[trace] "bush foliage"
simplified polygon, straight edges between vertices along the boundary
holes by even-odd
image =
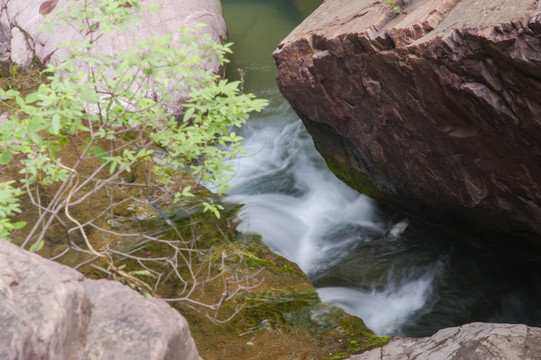
[[[9,239],[11,232],[22,228],[26,223],[9,221],[22,210],[18,200],[24,195],[37,210],[39,218],[26,229],[22,246],[33,251],[40,251],[54,224],[64,227],[68,240],[67,249],[84,253],[91,257],[85,264],[94,260],[105,261],[107,266],[95,266],[108,273],[119,275],[133,285],[144,288],[134,275],[149,274],[151,267],[129,274],[115,267],[113,254],[118,255],[111,244],[95,249],[88,233],[99,231],[114,237],[146,236],[132,231],[126,234],[112,227],[123,203],[130,202],[131,209],[150,204],[165,216],[159,205],[161,199],[168,198],[173,202],[194,197],[191,183],[177,181],[188,173],[201,182],[213,184],[220,193],[227,189],[228,168],[223,161],[242,152],[240,145],[242,139],[234,131],[247,120],[250,112],[262,110],[267,102],[239,91],[240,82],[227,82],[207,68],[214,63],[224,66],[231,44],[218,44],[208,35],[202,35],[199,29],[179,29],[178,33],[158,37],[151,36],[112,54],[100,50],[100,41],[134,29],[143,7],[143,0],[71,0],[62,8],[54,9],[47,27],[49,31],[75,31],[76,37],[62,44],[58,51],[63,59],[56,64],[49,64],[44,71],[48,79],[34,92],[25,95],[13,89],[0,89],[0,97],[14,104],[8,121],[0,122],[0,167],[20,169],[20,179],[0,183],[0,238]],[[204,258],[191,240],[145,237],[166,244],[173,250],[169,257],[136,259],[142,266],[150,261],[160,261],[174,267],[172,271],[184,285],[185,293],[177,295],[180,300],[188,300],[199,280],[194,258]],[[103,193],[110,194],[110,201],[91,215],[77,216],[72,208],[87,204]],[[221,206],[201,198],[199,206],[219,217]],[[145,169],[144,182],[133,181],[129,175],[135,169]],[[207,277],[227,282],[224,268],[218,268],[218,274],[208,271]],[[214,305],[199,304],[213,310],[230,297],[228,293]],[[189,268],[187,273],[173,270],[182,266]],[[71,241],[75,232],[84,242]],[[69,158],[65,156],[68,146],[72,154]],[[137,191],[125,191],[128,186]]]

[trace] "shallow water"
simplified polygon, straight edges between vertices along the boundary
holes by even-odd
[[[538,256],[502,249],[476,246],[475,239],[446,228],[430,226],[384,208],[365,196],[347,187],[328,170],[299,119],[279,93],[274,80],[276,72],[271,55],[277,45],[303,18],[293,0],[266,1],[260,0],[222,0],[234,53],[227,75],[232,79],[238,78],[237,67],[245,71],[245,89],[270,100],[270,105],[264,112],[254,115],[242,130],[246,155],[234,162],[236,171],[230,183],[232,190],[228,201],[244,204],[239,213],[242,231],[259,233],[271,249],[295,262],[309,275],[323,300],[340,305],[347,311],[364,319],[367,325],[380,335],[422,336],[431,334],[442,328],[475,321],[508,322],[541,326],[541,288],[541,260]]]

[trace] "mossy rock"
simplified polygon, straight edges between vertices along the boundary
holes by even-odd
[[[322,302],[309,279],[297,265],[274,253],[262,243],[259,235],[238,233],[235,229],[237,208],[232,206],[226,208],[221,219],[217,219],[211,214],[202,212],[194,203],[184,203],[182,208],[169,209],[166,216],[174,221],[182,236],[191,236],[194,230],[197,234],[197,245],[209,249],[214,264],[219,266],[222,252],[233,255],[233,259],[242,259],[245,265],[243,270],[257,275],[253,282],[259,284],[238,297],[235,304],[244,304],[245,308],[232,320],[224,324],[212,323],[201,313],[181,302],[171,304],[187,318],[200,353],[204,359],[222,359],[226,358],[245,359],[328,359],[343,354],[355,354],[385,343],[388,339],[375,336],[359,318],[349,315],[339,308]],[[195,300],[205,302],[219,297],[224,289],[218,285],[206,284],[203,291],[195,292]],[[157,234],[167,228],[164,219],[157,216],[142,223]],[[180,285],[168,280],[158,292],[163,297],[174,297],[175,289]],[[150,251],[158,256],[168,250],[157,244],[150,243],[139,251]],[[138,266],[136,262],[124,261],[126,271],[136,271]]]
[[[328,168],[341,180],[349,186],[363,194],[378,199],[390,199],[389,195],[378,188],[371,180],[368,175],[365,174],[354,169],[346,164],[339,161],[330,155],[323,154],[323,156]]]

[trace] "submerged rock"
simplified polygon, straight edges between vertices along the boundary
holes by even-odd
[[[501,0],[420,0],[404,2],[400,14],[395,14],[385,2],[327,0],[280,44],[274,54],[278,71],[277,82],[282,93],[302,119],[331,170],[351,186],[362,192],[438,222],[451,223],[492,240],[497,236],[517,238],[540,245],[541,223],[541,63],[541,2],[526,0],[505,1]]]
[[[0,359],[170,359],[195,360],[200,359],[187,323],[181,315],[162,300],[145,298],[135,291],[119,283],[107,280],[89,280],[75,270],[30,253],[0,239],[0,323],[2,327],[0,338]]]
[[[514,359],[529,360],[538,359],[541,352],[541,329],[522,325],[477,323],[473,323],[457,327],[442,329],[431,337],[417,339],[396,337],[391,340],[384,346],[359,355],[352,356],[349,360],[407,360],[414,359],[418,360],[461,359],[470,359],[483,360],[504,359],[509,360]]]

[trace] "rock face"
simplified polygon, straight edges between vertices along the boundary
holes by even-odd
[[[458,327],[442,329],[431,337],[415,339],[411,338],[393,338],[384,346],[359,355],[352,356],[349,360],[408,360],[412,359],[421,360],[437,360],[442,359],[453,360],[464,359],[487,360],[530,360],[539,359],[541,352],[541,328],[534,328],[523,325],[473,323]]]
[[[0,239],[0,321],[2,332],[0,339],[0,359],[170,359],[195,360],[199,357],[186,320],[176,311],[163,301],[144,297],[132,289],[112,281],[86,279],[77,271],[23,250],[5,241]]]
[[[77,35],[70,27],[51,33],[40,31],[44,24],[47,15],[54,21],[55,9],[66,6],[67,0],[0,0],[0,61],[9,61],[19,66],[29,66],[34,56],[43,64],[58,61],[60,55],[57,51],[59,44],[68,39],[76,39]],[[143,2],[144,7],[155,2],[161,4],[156,12],[146,11],[142,14],[142,18],[136,29],[112,36],[106,36],[99,40],[100,50],[106,52],[114,52],[128,44],[135,45],[136,41],[145,38],[150,35],[159,35],[172,34],[180,37],[179,28],[195,28],[197,24],[202,23],[207,25],[202,31],[211,34],[217,42],[227,38],[227,32],[225,22],[222,16],[220,0],[189,0],[167,1],[152,0]]]
[[[278,70],[277,82],[281,91],[304,122],[318,149],[334,172],[351,186],[373,197],[390,202],[410,212],[432,216],[432,220],[454,224],[490,238],[496,235],[511,236],[541,244],[541,2],[528,0],[413,0],[403,7],[403,13],[396,15],[384,2],[335,0],[327,0],[280,44],[274,54]]]
[[[11,63],[25,68],[35,59],[43,65],[59,63],[69,50],[58,48],[60,44],[68,40],[80,41],[89,34],[79,34],[74,27],[66,25],[56,26],[52,32],[42,31],[44,25],[48,19],[54,24],[59,9],[69,6],[68,0],[0,0],[0,71],[4,76],[9,75]],[[114,31],[100,36],[93,46],[93,51],[109,55],[114,55],[129,46],[138,47],[137,42],[154,36],[172,35],[171,46],[183,47],[181,28],[197,29],[198,34],[209,33],[214,41],[221,43],[227,38],[227,29],[222,15],[220,0],[184,0],[172,1],[150,0],[141,2],[142,8],[140,19],[135,28],[127,28],[120,32]],[[185,102],[188,96],[188,91],[171,90],[172,99],[166,103],[169,111],[177,115],[184,112],[180,104]],[[220,65],[215,57],[211,56],[198,66],[219,73]],[[149,6],[159,4],[157,11],[151,11]],[[88,71],[83,64],[78,64],[75,58],[76,66],[80,66],[84,72]],[[202,28],[196,27],[202,23],[207,25]]]

